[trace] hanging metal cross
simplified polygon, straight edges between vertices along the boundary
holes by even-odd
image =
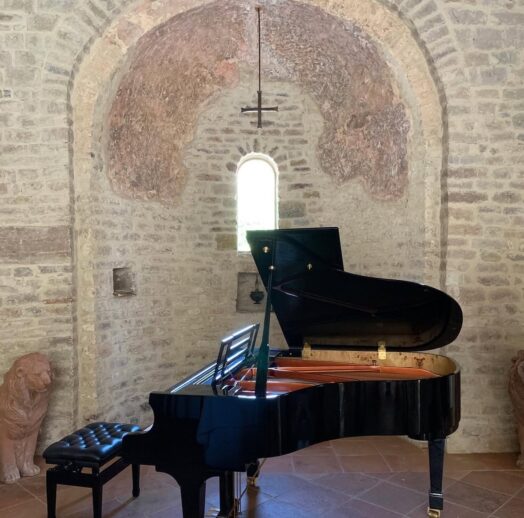
[[[257,107],[241,107],[241,113],[256,112],[258,113],[258,119],[257,128],[262,128],[262,111],[278,111],[278,106],[268,107],[263,107],[262,104],[261,77],[261,28],[260,15],[261,7],[255,7],[258,17],[258,92],[257,90],[258,98]]]

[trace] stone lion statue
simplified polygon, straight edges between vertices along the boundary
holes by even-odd
[[[512,360],[513,364],[510,370],[509,379],[509,394],[513,405],[518,428],[518,435],[520,446],[520,454],[517,460],[517,466],[524,469],[524,350],[520,350]]]
[[[41,423],[47,411],[52,374],[49,361],[45,355],[38,353],[30,353],[17,359],[9,370],[4,376],[4,382],[0,387],[0,482],[13,483],[22,476],[32,476],[38,474],[40,470],[33,461],[37,438]]]

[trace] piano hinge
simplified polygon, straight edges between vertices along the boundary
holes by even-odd
[[[302,358],[311,358],[312,354],[312,350],[310,345],[308,342],[304,342],[303,348],[302,351]]]
[[[387,356],[386,347],[386,342],[384,341],[379,341],[378,344],[378,359],[381,360],[385,360]]]

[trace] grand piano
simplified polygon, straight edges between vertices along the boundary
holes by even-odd
[[[457,429],[460,418],[460,371],[456,363],[446,356],[425,352],[450,344],[457,336],[462,326],[462,312],[456,301],[437,289],[412,282],[359,276],[344,271],[338,228],[315,228],[248,232],[248,243],[267,292],[265,317],[260,345],[256,347],[258,324],[241,329],[222,340],[217,360],[169,389],[150,394],[149,401],[154,413],[154,424],[146,431],[126,435],[123,442],[123,456],[128,462],[154,465],[158,471],[170,474],[180,485],[184,518],[204,518],[206,479],[217,476],[220,481],[220,508],[218,517],[235,516],[234,473],[248,471],[252,476],[260,459],[287,454],[323,441],[352,436],[401,435],[428,442],[430,480],[428,516],[438,517],[443,506],[442,485],[445,438]],[[269,323],[272,308],[278,320],[289,348],[285,350],[273,350],[269,344]]]

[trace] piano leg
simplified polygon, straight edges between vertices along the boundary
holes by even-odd
[[[215,476],[219,476],[220,508],[217,518],[228,518],[234,515],[234,510],[236,509],[234,475],[234,472],[228,471],[219,472],[202,469],[196,469],[192,470],[188,469],[174,469],[168,466],[156,466],[157,471],[163,472],[169,474],[176,480],[180,488],[182,503],[182,513],[184,518],[205,518],[205,505],[206,483],[207,479]]]
[[[204,518],[205,510],[206,479],[196,478],[194,479],[177,480],[179,483],[181,492],[183,516],[189,518],[193,517],[198,518]]]
[[[430,484],[429,501],[428,516],[431,518],[438,518],[443,508],[443,498],[442,489],[443,471],[445,444],[445,439],[434,439],[428,441],[430,477]]]
[[[205,504],[206,482],[210,475],[199,470],[192,471],[188,470],[174,470],[168,466],[156,466],[157,471],[166,473],[172,476],[177,482],[180,488],[182,503],[183,518],[204,518],[205,514]]]
[[[235,495],[234,472],[230,471],[224,471],[219,477],[220,506],[218,518],[228,518],[232,515],[235,508]]]

